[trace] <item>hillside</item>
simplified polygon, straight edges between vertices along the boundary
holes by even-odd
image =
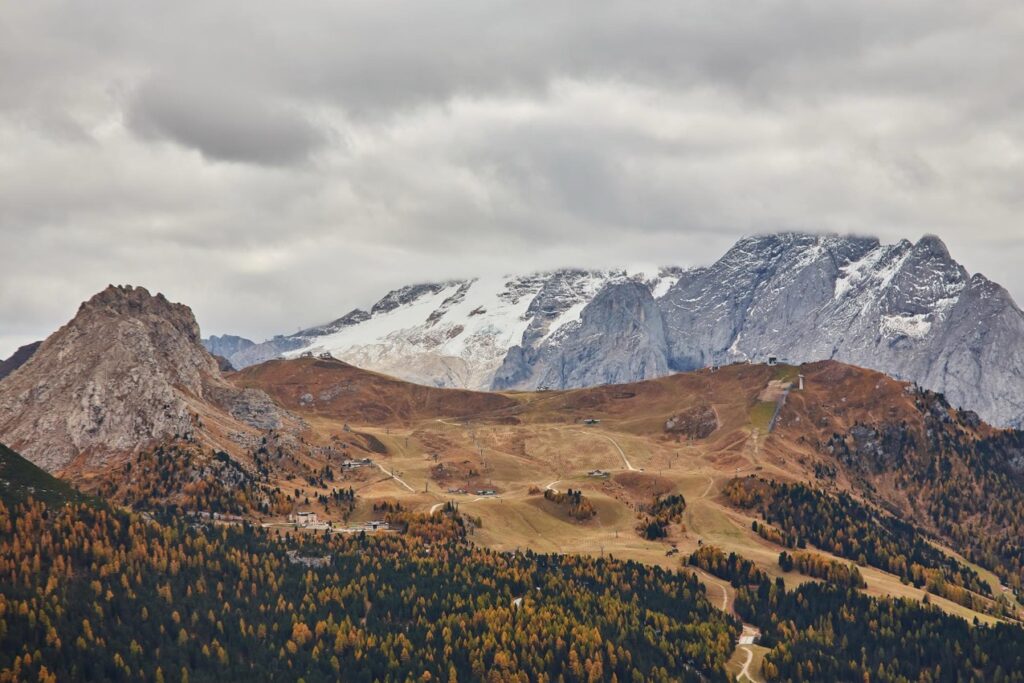
[[[487,414],[511,409],[519,405],[518,400],[497,394],[454,389],[442,389],[415,384],[374,372],[364,370],[336,359],[302,358],[290,361],[277,360],[246,368],[232,375],[230,380],[238,386],[264,391],[282,406],[312,416],[334,417],[360,424],[382,425],[389,424],[407,424],[415,420],[435,418],[455,418],[466,415]]]
[[[695,577],[622,561],[582,557],[496,554],[467,542],[465,522],[456,515],[389,515],[394,533],[280,537],[260,528],[205,524],[168,515],[155,521],[116,510],[96,511],[86,507],[49,508],[40,503],[9,507],[0,499],[0,605],[4,605],[0,633],[0,678],[7,680],[89,680],[289,681],[522,680],[583,680],[728,681],[724,667],[740,629],[736,620],[716,610]],[[650,638],[654,623],[664,638]]]
[[[490,394],[422,387],[347,366],[341,361],[306,359],[270,362],[235,374],[232,381],[261,389],[306,419],[321,438],[338,439],[357,433],[375,435],[387,452],[373,456],[387,474],[397,472],[397,479],[353,479],[364,499],[353,514],[364,515],[371,499],[390,499],[427,512],[448,499],[483,522],[475,540],[497,548],[591,553],[604,551],[653,563],[673,565],[664,554],[667,541],[686,552],[708,542],[739,552],[773,575],[782,575],[776,561],[781,550],[749,529],[756,516],[736,507],[720,494],[734,477],[752,474],[772,480],[807,483],[831,496],[844,491],[865,505],[913,523],[923,542],[935,539],[966,554],[987,576],[978,606],[1000,597],[1003,582],[1019,590],[1021,582],[1019,547],[1011,542],[1020,519],[1010,525],[999,501],[983,495],[984,487],[995,486],[1013,499],[1008,483],[1020,483],[1019,433],[991,428],[970,414],[951,410],[940,398],[875,372],[828,361],[799,367],[740,364],[635,383],[576,390]],[[679,493],[687,502],[684,526],[671,525],[666,541],[648,542],[635,531],[655,497]],[[595,523],[581,527],[542,500],[544,489],[562,490],[580,490],[597,512]],[[970,518],[953,514],[945,503],[951,491],[932,464],[936,456],[958,474],[957,484],[976,498]],[[867,567],[869,593],[923,596],[922,587],[908,586],[889,570]],[[993,452],[984,463],[952,441],[925,448],[927,434],[936,434],[935,419],[964,436],[964,443],[986,444]],[[838,441],[864,439],[868,429],[891,435],[861,449],[871,456],[853,457],[837,449]],[[972,542],[966,528],[977,538],[1006,539],[982,545]],[[901,443],[900,474],[890,461]],[[327,491],[315,485],[304,490],[312,498]],[[946,561],[929,555],[928,565],[939,568]],[[962,605],[945,602],[954,613],[964,613]],[[477,490],[495,490],[496,496],[473,495]],[[798,388],[798,374],[804,375],[804,390]],[[602,470],[607,476],[587,476],[593,470]],[[356,475],[341,474],[341,484]]]

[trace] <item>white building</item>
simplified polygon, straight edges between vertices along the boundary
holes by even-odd
[[[305,527],[318,524],[319,522],[318,518],[315,512],[309,511],[299,511],[289,515],[289,521],[301,527]]]

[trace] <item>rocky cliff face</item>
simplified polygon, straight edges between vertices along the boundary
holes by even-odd
[[[550,341],[535,349],[529,345],[513,347],[494,381],[495,388],[577,387],[629,382],[662,376],[668,373],[667,342],[661,314],[648,286],[635,280],[606,285],[582,311],[580,319],[563,326]]]
[[[885,246],[872,239],[777,235],[744,240],[712,267],[688,273],[660,301],[669,340],[669,362],[674,370],[688,370],[711,363],[750,359],[758,361],[772,354],[793,362],[832,359],[876,369],[945,394],[953,404],[975,409],[991,422],[1003,425],[1018,424],[1024,414],[1024,349],[1019,342],[1024,318],[1006,291],[981,276],[972,277],[952,259],[941,241],[929,235],[915,244],[906,241]]]
[[[50,336],[21,368],[0,382],[0,439],[49,471],[102,466],[157,440],[179,437],[200,440],[213,434],[207,429],[215,423],[240,430],[285,419],[265,396],[250,396],[222,380],[216,360],[201,346],[198,326],[190,309],[140,288],[112,286],[83,303],[74,319]]]
[[[686,371],[710,365],[749,360],[761,362],[771,355],[793,362],[833,359],[878,370],[944,394],[953,404],[975,410],[996,425],[1021,425],[1024,413],[1024,316],[1005,290],[980,275],[970,276],[950,255],[940,239],[928,235],[915,244],[905,241],[886,246],[871,238],[782,234],[745,238],[712,266],[682,272],[677,282],[655,301],[664,326],[664,347],[653,336],[643,354],[666,357],[669,371]],[[605,378],[602,357],[577,353],[586,344],[602,345],[602,337],[578,325],[567,326],[560,336],[543,340],[537,347],[512,348],[495,379],[495,388],[531,388],[543,383],[555,388],[583,386]],[[610,319],[597,328],[614,337],[625,331]]]

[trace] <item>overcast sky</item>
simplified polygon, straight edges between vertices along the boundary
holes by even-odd
[[[709,264],[743,234],[790,229],[876,235],[886,241],[937,233],[970,271],[982,271],[1024,301],[1024,8],[1019,0],[973,2],[827,1],[581,2],[529,1],[201,2],[197,1],[5,2],[0,17],[0,359],[24,342],[44,337],[74,314],[79,302],[110,283],[138,284],[193,306],[205,334],[232,332],[259,339],[330,319],[411,281],[569,266],[603,267],[640,263]]]

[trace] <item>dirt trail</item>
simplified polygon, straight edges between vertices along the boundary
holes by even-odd
[[[751,432],[752,445],[753,447],[752,458],[754,465],[760,465],[760,430],[756,427]]]
[[[722,594],[722,603],[721,610],[728,613],[728,592],[724,584],[718,581],[714,581],[709,579],[709,582],[714,584],[721,590]]]
[[[403,486],[411,492],[415,492],[415,490],[407,483],[392,472],[389,472],[381,463],[376,463],[380,470],[385,473],[388,477],[393,479]]]
[[[558,429],[568,429],[566,430],[582,434],[586,434],[598,437],[608,440],[617,450],[627,470],[632,471],[641,471],[640,469],[633,466],[628,459],[620,445],[611,437],[606,434],[596,432],[588,430],[584,430],[572,428],[561,427]]]
[[[746,652],[747,657],[737,678],[739,682],[745,678],[753,683],[758,683],[751,676],[749,672],[749,666],[753,659],[753,652],[749,647],[743,646],[740,649]]]
[[[708,486],[701,495],[700,498],[707,498],[713,487],[715,483],[714,479],[708,474]]]
[[[626,456],[623,450],[615,440],[609,436],[601,434],[600,436],[604,437],[612,443],[618,451],[624,463],[629,471],[639,471],[629,461]]]

